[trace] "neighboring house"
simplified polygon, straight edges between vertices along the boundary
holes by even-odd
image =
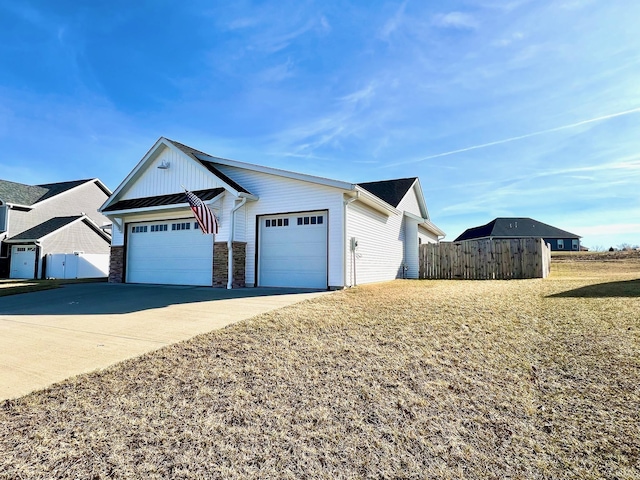
[[[111,193],[98,179],[89,179],[40,185],[27,185],[0,179],[0,278],[42,278],[46,276],[45,260],[49,254],[67,254],[80,253],[109,255],[110,235],[102,227],[109,220],[97,211]]]
[[[535,220],[530,218],[509,218],[497,218],[486,224],[481,226],[468,229],[455,239],[456,242],[465,240],[486,239],[490,238],[497,239],[522,238],[543,238],[546,244],[550,244],[552,251],[580,251],[580,236]]]
[[[207,286],[277,286],[331,289],[369,282],[418,277],[418,245],[422,242],[436,242],[445,234],[430,221],[419,180],[414,178],[355,184],[215,157],[161,137],[124,180],[100,210],[113,224],[109,281],[114,282],[200,285]],[[186,201],[183,186],[197,195],[213,210],[219,219],[220,229],[218,235],[202,235]]]

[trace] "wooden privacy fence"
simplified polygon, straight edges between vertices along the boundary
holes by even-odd
[[[421,279],[512,279],[545,278],[549,275],[551,258],[550,246],[544,243],[543,238],[529,238],[525,239],[491,239],[456,242],[443,242],[435,244],[420,244],[419,258],[420,264],[419,275]]]

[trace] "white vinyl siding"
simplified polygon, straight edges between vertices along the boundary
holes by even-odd
[[[357,201],[347,205],[347,240],[346,245],[347,285],[361,284],[402,278],[402,268],[404,253],[404,230],[402,226],[402,215],[394,214],[387,216],[367,206]],[[354,265],[354,256],[350,246],[350,240],[353,236],[358,239],[358,246],[355,252],[355,268]]]
[[[406,266],[406,270],[403,274],[404,278],[410,278],[415,279],[419,277],[419,243],[437,242],[437,236],[431,234],[425,229],[420,227],[419,222],[409,216],[404,216],[403,223],[403,228],[405,233],[404,242],[404,263]],[[422,213],[415,188],[411,188],[400,202],[397,208],[403,212],[407,212],[423,219],[426,211]]]
[[[248,201],[245,206],[246,212],[246,237],[247,241],[246,262],[246,283],[251,285],[256,283],[255,273],[256,243],[256,216],[308,211],[327,210],[328,248],[328,287],[342,287],[344,282],[342,259],[343,233],[342,213],[343,209],[343,190],[336,188],[278,176],[216,164],[219,170],[260,198],[258,201]]]
[[[418,231],[419,244],[432,243],[438,243],[438,236],[435,234],[427,230],[423,227],[419,226]]]
[[[404,212],[409,212],[419,217],[423,217],[414,188],[410,188],[397,206],[397,209]]]
[[[125,190],[120,193],[118,200],[148,197],[167,194],[172,194],[185,191],[182,186],[191,191],[222,187],[222,183],[202,165],[198,162],[187,156],[180,150],[163,146],[160,154],[155,158],[149,159],[148,165],[139,172],[140,177]],[[156,168],[164,162],[170,166],[165,169]]]

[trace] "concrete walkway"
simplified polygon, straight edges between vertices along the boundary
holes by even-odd
[[[9,296],[0,298],[0,400],[14,398],[82,373],[100,369],[121,361],[263,313],[328,293],[308,290],[273,288],[250,288],[229,290],[198,287],[135,285],[91,283],[67,285],[59,289]]]

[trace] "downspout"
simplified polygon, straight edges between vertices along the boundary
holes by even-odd
[[[347,232],[347,206],[351,203],[355,201],[359,198],[359,191],[356,191],[355,197],[351,197],[343,202],[344,206],[343,213],[343,230],[344,234],[343,251],[344,253],[344,248],[348,247],[351,255],[351,246],[349,241],[348,243]],[[343,264],[344,278],[343,282],[345,289],[347,285],[347,265],[346,258],[344,258]],[[351,266],[351,258],[349,258],[349,263]]]
[[[232,289],[233,277],[233,240],[235,217],[235,212],[245,204],[248,198],[244,197],[239,201],[241,202],[234,206],[230,213],[230,228],[227,246],[228,246],[228,278],[227,289]]]

